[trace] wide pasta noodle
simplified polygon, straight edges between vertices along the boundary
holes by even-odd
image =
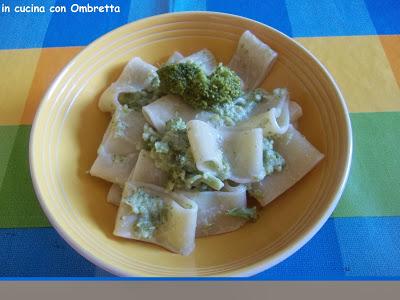
[[[141,150],[137,161],[135,167],[132,171],[131,175],[129,176],[128,181],[133,182],[137,181],[151,184],[159,186],[164,187],[168,180],[168,176],[165,172],[158,168],[156,166],[153,159],[151,157],[149,151]]]
[[[197,214],[198,209],[197,204],[184,196],[173,193],[166,193],[158,186],[137,182],[130,182],[125,185],[121,202],[118,211],[113,234],[124,238],[140,240],[159,245],[173,252],[188,256],[193,250],[195,245],[195,238]],[[157,197],[158,201],[162,201],[164,206],[167,211],[162,223],[154,231],[151,236],[144,236],[140,234],[135,229],[141,220],[141,214],[135,212],[138,208],[130,206],[130,198],[140,190],[153,197]]]
[[[192,120],[187,123],[188,131],[188,138],[197,169],[203,172],[208,172],[212,174],[217,174],[219,170],[223,168],[222,141],[222,137],[217,129],[202,121],[198,120]]]
[[[303,115],[303,112],[301,107],[298,103],[294,101],[290,101],[289,104],[289,110],[290,122],[292,123],[297,122],[299,118]]]
[[[178,61],[180,63],[185,63],[189,62],[193,63],[197,65],[203,70],[206,75],[210,75],[215,69],[217,67],[217,63],[215,58],[213,54],[207,49],[203,49],[190,55]]]
[[[122,107],[117,107],[113,114],[113,116],[103,138],[102,142],[98,150],[98,155],[90,170],[90,174],[111,182],[119,184],[124,184],[136,162],[141,142],[142,129],[145,122],[144,118],[141,113]]]
[[[179,52],[175,51],[168,59],[165,63],[164,65],[167,65],[177,63],[185,57]]]
[[[223,170],[228,164],[229,170],[227,178],[239,183],[248,183],[257,181],[261,179],[265,176],[265,171],[263,167],[263,157],[262,142],[263,140],[262,129],[257,128],[246,130],[217,130],[207,123],[199,120],[193,120],[188,123],[188,137],[197,168],[201,171],[213,174],[217,174]]]
[[[237,229],[245,223],[244,219],[228,216],[225,211],[234,208],[242,208],[246,207],[246,190],[245,186],[241,185],[229,191],[200,191],[202,192],[194,191],[190,192],[186,191],[176,191],[176,194],[181,194],[195,202],[198,206],[196,234],[196,237],[203,236],[213,235],[232,231]],[[166,184],[167,174],[155,166],[154,162],[147,151],[141,150],[137,163],[127,182],[141,182],[162,187]]]
[[[112,184],[107,195],[107,202],[117,206],[119,206],[121,199],[123,190],[119,184]]]
[[[185,121],[188,121],[194,118],[197,112],[197,111],[183,101],[180,97],[172,95],[166,95],[151,103],[143,107],[142,111],[145,118],[158,132],[163,132],[167,121],[173,118],[180,117]]]
[[[136,162],[130,174],[127,178],[125,182],[127,183],[132,182],[141,182],[156,185],[160,187],[164,187],[168,179],[168,175],[163,171],[155,166],[154,160],[150,157],[150,153],[145,150],[141,150],[138,157]],[[122,188],[117,184],[113,184],[111,187],[107,196],[107,201],[118,206],[120,202],[122,193]]]
[[[246,188],[242,185],[241,188],[231,192],[225,191],[217,191],[191,192],[181,191],[178,193],[187,197],[196,203],[197,203],[198,207],[196,237],[200,237],[214,235],[229,232],[236,230],[245,224],[247,220],[225,214],[228,210],[236,208],[245,208],[247,203],[246,196]]]
[[[253,128],[255,129],[243,130],[235,130],[223,132],[223,151],[230,167],[230,172],[228,179],[238,183],[249,183],[260,180],[265,177],[265,171],[263,165],[263,132],[261,128]]]
[[[311,144],[307,140],[303,135],[294,128],[290,126],[287,132],[282,136],[275,140],[275,149],[285,158],[286,164],[282,171],[274,173],[258,183],[252,183],[252,189],[261,205],[265,206],[291,187],[316,166],[316,164],[325,156],[320,152]]]
[[[105,134],[101,145],[110,153],[123,154],[137,152],[142,140],[143,127],[145,123],[145,119],[141,113],[124,107],[117,107],[113,114],[112,118]]]
[[[100,110],[106,112],[110,112],[114,111],[115,107],[119,105],[118,98],[120,93],[135,92],[140,91],[145,89],[149,87],[153,79],[157,76],[156,72],[157,68],[138,57],[133,57],[124,68],[118,79],[113,83],[104,91],[100,97],[99,102],[99,106]]]
[[[262,94],[265,99],[256,105],[256,106],[249,114],[249,118],[255,115],[266,112],[272,108],[282,106],[282,104],[286,101],[290,101],[289,93],[287,89],[285,88],[275,88],[271,92],[267,92],[263,90]]]
[[[262,42],[254,35],[249,31],[245,31],[240,38],[238,44],[237,48],[228,66],[237,73],[244,83],[244,89],[251,90],[259,86],[266,76],[273,65],[277,57],[277,53],[274,51],[267,45]]]
[[[288,106],[288,103],[285,104],[280,111],[276,108],[272,108],[268,111],[264,113],[255,116],[238,125],[238,128],[244,129],[255,128],[262,128],[264,137],[267,137],[284,134],[288,130],[290,123],[290,118]]]
[[[126,182],[136,162],[138,154],[134,153],[126,155],[117,155],[109,153],[100,148],[98,152],[98,155],[90,170],[90,175],[98,177],[110,182],[122,185]]]
[[[241,191],[244,187],[245,189],[247,188],[243,185],[237,183],[230,180],[226,180],[224,183],[224,186],[223,191],[232,192]]]
[[[263,128],[263,135],[267,137],[285,134],[284,133],[288,130],[290,122],[290,116],[288,94],[286,89],[282,89],[283,94],[278,97],[274,97],[272,101],[267,102],[267,106],[262,107],[262,109],[266,109],[266,111],[253,116],[249,119],[238,124],[238,128],[246,129],[251,128]],[[258,108],[257,111],[261,111]]]

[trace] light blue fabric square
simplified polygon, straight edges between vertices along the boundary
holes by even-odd
[[[400,276],[400,217],[352,217],[350,218],[334,218],[338,241],[341,250],[346,276],[376,276],[380,277],[385,276]]]
[[[372,22],[366,6],[363,0],[319,0],[321,1],[307,0],[302,1],[294,0],[286,0],[287,9],[292,29],[293,36],[298,37],[332,36],[361,35],[367,35],[376,34],[375,28]]]
[[[0,49],[13,49],[36,48],[41,48],[44,40],[51,17],[51,12],[39,13],[19,13],[13,12],[16,6],[35,4],[39,6],[42,5],[47,8],[54,4],[55,1],[51,0],[37,2],[30,0],[15,0],[13,1],[1,1],[10,6],[10,13],[0,13],[0,22],[1,26],[0,35]]]

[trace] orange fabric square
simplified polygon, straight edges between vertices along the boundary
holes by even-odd
[[[31,124],[41,100],[52,82],[65,65],[83,48],[81,47],[67,47],[63,48],[46,48],[42,50],[37,66],[36,71],[34,76],[21,120],[21,124]]]
[[[400,35],[381,35],[383,36],[379,36],[381,42],[393,72],[399,86],[400,86]]]

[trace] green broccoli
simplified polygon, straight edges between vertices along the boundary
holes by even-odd
[[[226,215],[242,218],[246,220],[254,222],[257,220],[258,216],[256,207],[251,208],[247,208],[237,207],[226,211]]]
[[[233,71],[226,67],[221,64],[219,64],[215,71],[209,76],[209,83],[207,93],[207,101],[211,107],[212,106],[225,103],[230,102],[237,98],[241,95],[241,80]]]
[[[146,123],[144,127],[143,138],[144,144],[144,148],[149,151],[151,156],[155,163],[156,167],[168,173],[169,179],[166,186],[167,190],[181,189],[212,190],[220,190],[224,184],[219,178],[202,172],[197,169],[190,146],[187,134],[187,127],[185,122],[180,118],[176,118],[168,121],[164,132],[160,134],[156,132]]]
[[[143,187],[138,187],[128,196],[124,196],[122,200],[123,202],[131,207],[133,215],[135,213],[135,221],[133,227],[133,231],[139,236],[143,238],[148,239],[153,237],[155,232],[159,227],[167,222],[170,215],[169,205],[158,196],[153,196],[144,191]]]
[[[221,64],[217,67],[213,73],[207,76],[200,67],[193,63],[189,62],[185,63],[172,64],[161,67],[157,72],[160,80],[160,91],[163,93],[168,93],[181,96],[187,103],[196,108],[204,110],[209,110],[218,105],[232,101],[241,95],[241,79],[232,71]]]
[[[162,95],[159,88],[160,82],[158,76],[155,76],[147,88],[139,91],[133,92],[123,92],[118,95],[118,100],[121,105],[125,105],[130,109],[137,111],[141,111],[142,107],[149,104],[157,99]]]
[[[169,93],[182,96],[186,94],[188,95],[193,92],[200,96],[202,91],[203,91],[207,88],[208,82],[207,76],[205,74],[196,64],[188,62],[189,63],[175,64],[171,64],[160,68],[157,72],[159,77],[160,83],[160,88],[161,92],[165,93]],[[190,88],[194,91],[189,91]]]
[[[140,111],[142,107],[154,101],[154,97],[152,93],[149,93],[145,91],[138,91],[136,92],[124,92],[119,94],[118,96],[118,100],[121,105],[125,105],[130,109],[132,109],[136,111]]]
[[[285,159],[273,148],[274,141],[266,138],[263,138],[263,163],[265,171],[267,176],[271,174],[276,171],[280,172],[283,168],[285,165]]]

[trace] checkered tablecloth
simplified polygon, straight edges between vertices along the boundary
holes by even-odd
[[[32,186],[28,160],[28,146],[31,124],[41,98],[55,76],[69,60],[94,39],[115,28],[140,18],[173,11],[204,10],[231,13],[251,18],[274,27],[293,37],[310,50],[328,67],[342,89],[350,111],[354,138],[353,162],[348,183],[339,205],[332,216],[315,237],[293,256],[271,269],[256,275],[254,279],[311,279],[315,280],[334,279],[387,279],[400,278],[400,31],[400,0],[232,0],[228,1],[208,0],[108,0],[49,0],[45,1],[5,0],[1,2],[11,7],[11,13],[0,12],[0,238],[0,277],[27,276],[94,277],[111,275],[93,265],[68,246],[50,225],[40,208]],[[90,14],[68,13],[13,13],[12,9],[17,5],[65,5],[69,7],[72,3],[98,5],[107,3],[121,6],[121,13],[94,13]]]

